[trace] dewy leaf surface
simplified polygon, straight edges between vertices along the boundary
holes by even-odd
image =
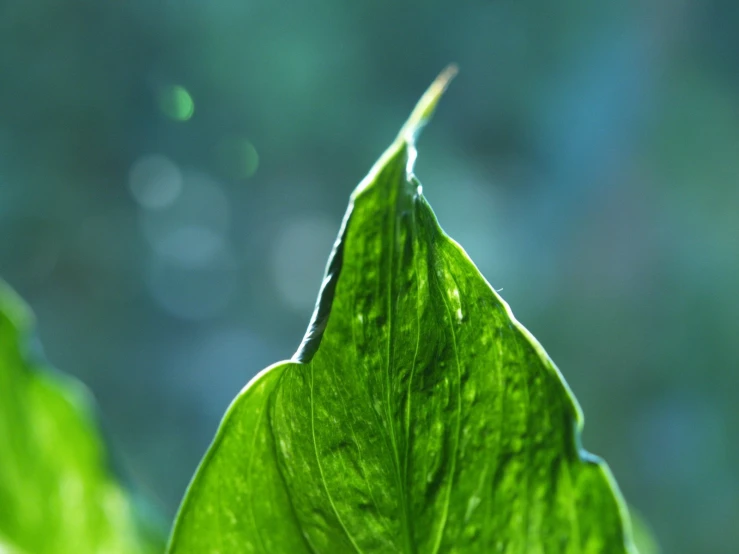
[[[579,448],[582,416],[561,375],[536,340],[520,325],[461,248],[441,230],[412,173],[415,136],[430,115],[449,79],[448,72],[433,84],[393,143],[354,192],[329,263],[314,316],[305,338],[294,358],[266,369],[253,379],[233,402],[183,501],[168,548],[171,553],[495,553],[634,553],[623,504],[605,464]]]
[[[129,497],[109,473],[104,445],[91,417],[86,391],[76,382],[34,362],[26,349],[29,345],[32,317],[27,308],[13,292],[0,281],[0,553],[19,554],[132,554],[161,552],[163,545],[153,528],[138,520]]]

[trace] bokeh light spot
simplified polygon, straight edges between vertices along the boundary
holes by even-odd
[[[187,121],[193,116],[194,110],[194,102],[189,92],[183,87],[179,85],[172,85],[164,87],[160,92],[159,97],[159,105],[164,114],[170,118],[177,121]]]
[[[207,267],[217,255],[224,251],[226,244],[223,236],[217,232],[204,226],[192,225],[184,225],[173,229],[162,237],[160,242],[156,244],[157,252],[171,262],[185,268],[192,268]]]
[[[182,175],[176,164],[166,157],[161,155],[149,155],[139,158],[133,165],[129,173],[129,189],[136,200],[142,207],[153,210],[163,209],[171,205],[178,197],[182,190]]]
[[[259,164],[259,157],[256,149],[250,141],[240,137],[232,137],[221,140],[217,145],[215,149],[215,157],[218,168],[222,173],[230,178],[239,180],[246,179],[253,176],[256,172]]]
[[[202,320],[217,316],[227,310],[236,291],[237,279],[237,270],[229,254],[223,254],[214,259],[205,267],[195,269],[169,263],[165,260],[153,258],[149,270],[147,284],[150,294],[161,309],[175,317],[185,320]]]
[[[230,208],[229,201],[220,185],[206,174],[186,169],[182,174],[182,189],[176,200],[162,210],[141,212],[139,220],[143,234],[153,251],[171,264],[186,268],[204,267],[210,264],[213,256],[227,249],[227,232],[230,220]]]

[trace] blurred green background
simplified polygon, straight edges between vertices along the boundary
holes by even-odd
[[[608,460],[626,497],[649,520],[666,553],[735,553],[739,538],[739,446],[734,429],[739,425],[739,92],[739,2],[729,1],[562,2],[497,0],[453,2],[188,0],[130,0],[126,2],[36,0],[0,3],[0,274],[32,304],[48,359],[82,379],[94,391],[115,458],[130,483],[171,516],[229,401],[259,369],[293,354],[306,327],[328,254],[352,189],[392,139],[420,94],[447,62],[457,62],[461,70],[420,143],[417,172],[444,228],[459,242],[560,366],[586,413],[584,446]]]

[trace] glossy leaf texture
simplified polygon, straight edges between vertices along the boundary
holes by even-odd
[[[541,346],[518,322],[459,245],[443,233],[414,176],[415,137],[432,112],[450,77],[447,71],[430,87],[395,141],[354,192],[328,265],[314,315],[304,341],[292,360],[269,367],[251,381],[232,404],[183,501],[169,544],[170,553],[496,553],[633,553],[627,513],[605,463],[580,448],[581,413],[564,380]]]
[[[133,554],[162,552],[164,544],[155,527],[138,517],[130,498],[109,472],[105,448],[91,414],[91,405],[86,390],[78,383],[37,362],[29,350],[33,343],[31,313],[14,292],[0,281],[0,553],[23,554]]]

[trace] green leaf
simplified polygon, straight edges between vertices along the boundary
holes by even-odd
[[[138,519],[130,499],[108,471],[105,448],[90,413],[91,402],[85,389],[77,382],[35,362],[28,352],[33,318],[25,304],[0,280],[0,553],[23,554],[128,554],[161,552],[164,544],[153,527]]]
[[[652,530],[646,521],[633,508],[630,508],[631,522],[634,543],[640,554],[660,554],[661,550]]]
[[[354,191],[328,266],[314,315],[302,345],[292,360],[274,365],[257,375],[234,400],[184,499],[168,546],[171,553],[447,553],[634,553],[625,508],[605,463],[579,448],[582,415],[562,377],[537,341],[520,325],[461,248],[441,230],[412,173],[415,136],[431,114],[454,70],[448,70],[430,87],[393,144]]]

